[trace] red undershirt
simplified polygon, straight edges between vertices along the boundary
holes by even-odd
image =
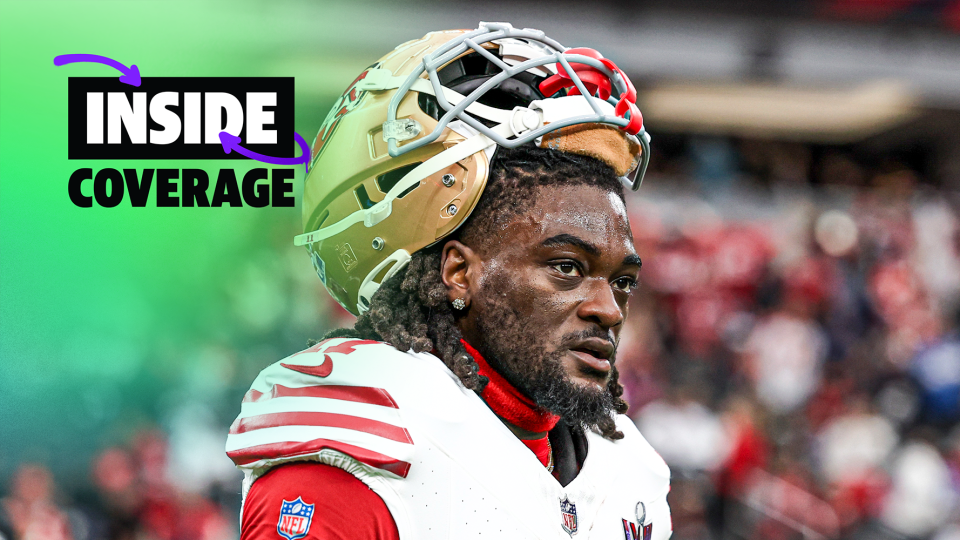
[[[379,496],[354,476],[338,468],[318,463],[296,462],[277,467],[255,481],[244,502],[241,529],[241,540],[283,540],[277,531],[283,501],[295,501],[299,496],[306,504],[316,504],[305,540],[399,540],[399,534],[390,512]],[[534,433],[547,432],[557,424],[558,417],[538,407],[489,366],[479,353],[466,342],[462,342],[479,366],[479,373],[491,380],[480,395],[489,407],[501,418],[509,423]],[[548,439],[546,435],[537,439],[521,439],[545,467],[549,464],[550,454]]]
[[[488,378],[489,382],[480,395],[488,405],[500,418],[513,425],[534,433],[545,433],[543,437],[535,439],[520,439],[533,452],[544,466],[548,466],[550,455],[550,449],[546,432],[550,431],[559,422],[559,417],[539,407],[529,398],[521,393],[489,365],[479,352],[466,342],[460,341],[479,365],[479,374]]]

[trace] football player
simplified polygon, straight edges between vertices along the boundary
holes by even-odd
[[[244,472],[242,522],[243,540],[300,539],[590,538],[644,540],[669,538],[672,529],[667,502],[670,470],[628,419],[615,364],[616,346],[641,264],[633,245],[623,191],[639,187],[650,152],[632,83],[614,63],[592,49],[568,49],[536,30],[516,29],[505,23],[482,23],[477,30],[435,32],[401,45],[367,69],[351,84],[325,120],[315,141],[303,199],[304,232],[294,242],[306,247],[329,294],[358,317],[354,328],[333,330],[318,343],[263,370],[246,395],[227,442],[227,453]]]

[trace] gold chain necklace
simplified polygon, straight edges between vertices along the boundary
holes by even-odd
[[[552,474],[554,468],[554,458],[552,450],[552,445],[547,437],[548,453],[549,454],[548,463],[546,468],[548,472]]]

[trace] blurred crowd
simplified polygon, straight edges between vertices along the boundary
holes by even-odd
[[[866,166],[843,152],[818,152],[800,145],[692,140],[687,152],[662,165],[633,205],[631,218],[643,264],[641,293],[634,303],[617,358],[633,416],[641,431],[670,465],[674,475],[671,497],[675,539],[905,538],[960,539],[960,240],[960,193],[938,189],[905,163],[887,160]]]
[[[671,152],[656,156],[641,192],[627,195],[636,244],[644,263],[617,359],[633,420],[674,471],[670,501],[676,540],[881,539],[960,540],[960,203],[960,194],[936,187],[913,163],[888,160],[869,163],[841,150],[825,151],[802,145],[710,138],[678,140]],[[98,540],[102,539],[217,540],[238,537],[240,476],[223,453],[223,443],[243,393],[261,368],[303,347],[328,328],[352,324],[352,318],[326,295],[304,252],[291,247],[290,223],[267,222],[250,227],[259,247],[239,266],[225,271],[219,325],[162,354],[184,360],[160,381],[153,416],[93,453],[88,469],[58,483],[56,463],[20,463],[0,492],[0,540]]]
[[[177,473],[169,465],[167,435],[154,431],[141,431],[128,445],[105,448],[90,464],[90,485],[68,494],[58,490],[50,470],[39,464],[22,464],[11,479],[6,495],[0,502],[0,538],[32,540],[140,539],[163,540],[229,540],[238,537],[237,518],[224,502],[238,486],[232,485],[209,485],[201,492],[181,489],[170,476]]]

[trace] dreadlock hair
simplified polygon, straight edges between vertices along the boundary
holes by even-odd
[[[327,333],[322,339],[345,337],[385,341],[402,351],[428,352],[435,351],[449,369],[458,376],[465,387],[480,393],[490,380],[478,373],[478,365],[461,342],[462,336],[440,275],[443,242],[415,251],[406,267],[384,282],[371,299],[370,309],[358,317],[353,329],[341,328]],[[540,188],[547,186],[576,185],[593,186],[616,194],[623,200],[623,187],[612,168],[597,159],[528,145],[512,149],[499,147],[492,162],[487,184],[472,214],[454,235],[444,240],[456,239],[475,249],[482,244],[484,238],[534,206]],[[622,414],[627,411],[627,403],[621,398],[623,391],[616,366],[612,366],[611,377],[606,388],[613,398],[615,411]],[[597,426],[602,436],[613,440],[622,438],[623,434],[617,430],[612,417],[605,417]]]

